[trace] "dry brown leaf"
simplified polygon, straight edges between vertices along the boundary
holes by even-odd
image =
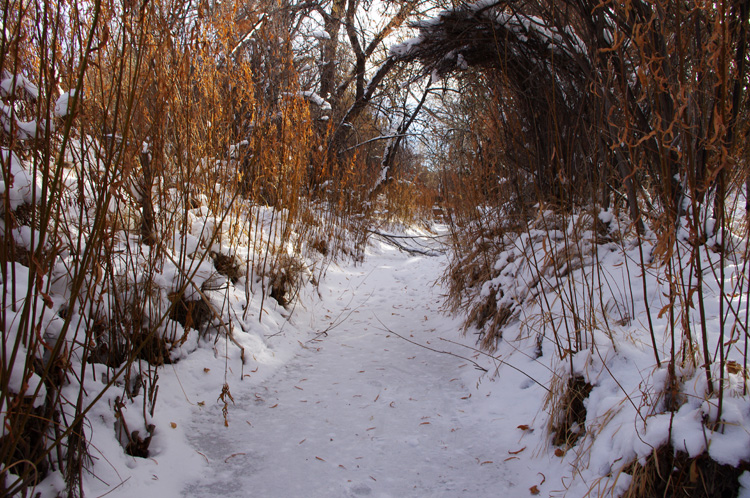
[[[246,453],[245,453],[239,452],[241,453],[235,453],[231,455],[224,460],[225,463],[227,463],[230,459],[235,457],[238,456],[246,455]]]
[[[660,319],[661,319],[664,314],[672,308],[672,304],[668,304],[662,308],[658,314],[657,318]]]
[[[693,460],[690,465],[689,474],[691,483],[695,483],[697,482],[699,477],[699,473],[697,467],[697,460]]]

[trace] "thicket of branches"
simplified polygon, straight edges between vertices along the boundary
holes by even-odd
[[[83,494],[82,474],[91,467],[87,414],[104,398],[112,404],[98,413],[113,421],[116,436],[127,454],[146,458],[155,428],[151,422],[157,406],[159,367],[180,359],[183,344],[202,340],[233,342],[251,318],[260,319],[270,298],[279,306],[291,306],[300,287],[320,278],[330,260],[341,257],[360,258],[372,214],[387,208],[391,216],[406,219],[433,202],[429,189],[416,182],[398,182],[382,206],[370,196],[388,139],[387,103],[401,100],[397,86],[368,93],[367,103],[380,103],[344,120],[347,110],[362,99],[369,70],[384,56],[383,39],[415,12],[416,2],[393,3],[374,32],[366,31],[362,20],[369,3],[352,0],[327,2],[189,2],[166,0],[53,2],[4,0],[0,24],[0,163],[2,167],[0,237],[2,288],[0,372],[0,494],[30,496],[46,477],[58,475],[68,497]],[[414,155],[402,148],[399,159],[417,180]],[[226,407],[231,395],[227,383],[219,396]],[[235,314],[236,302],[242,302],[244,313]]]
[[[654,386],[656,402],[638,408],[640,417],[679,410],[690,398],[688,386],[699,373],[706,390],[698,395],[716,410],[703,421],[708,430],[724,432],[723,409],[737,378],[746,396],[748,274],[746,203],[748,112],[748,6],[746,2],[678,2],[486,1],[458,6],[418,25],[419,36],[391,50],[396,61],[420,61],[425,71],[447,79],[462,92],[447,92],[440,130],[445,142],[434,159],[446,165],[441,186],[453,205],[454,257],[448,278],[453,308],[467,312],[467,330],[475,330],[483,347],[494,351],[510,324],[535,336],[538,354],[555,354],[563,367],[550,399],[555,444],[574,445],[586,414],[582,402],[593,387],[572,361],[576,353],[614,351],[637,319],[651,351],[655,370],[666,369],[666,384]],[[649,461],[650,477],[633,479],[632,497],[650,492],[687,493],[670,475],[656,476],[660,463]],[[658,453],[683,470],[692,465],[709,475],[703,462],[679,456],[680,448],[661,448]],[[601,263],[613,253],[621,254],[622,277],[602,270]]]
[[[388,50],[383,42],[400,27],[437,6],[435,2],[302,1],[186,2],[169,0],[56,2],[4,0],[0,29],[0,163],[2,167],[0,270],[3,279],[0,370],[0,493],[28,493],[48,475],[59,472],[70,496],[82,494],[81,476],[88,462],[86,415],[106,391],[84,389],[85,378],[101,378],[120,393],[112,415],[124,452],[147,457],[158,390],[158,371],[192,334],[227,341],[268,298],[288,306],[301,285],[324,272],[326,262],[308,268],[307,260],[360,255],[372,215],[386,210],[395,219],[427,215],[434,201],[435,171],[426,173],[408,135],[419,109],[444,125],[431,164],[447,164],[439,180],[454,235],[455,257],[448,277],[454,308],[466,310],[486,349],[495,348],[505,326],[530,309],[539,309],[538,346],[549,340],[570,378],[557,395],[578,385],[578,400],[586,394],[573,365],[573,354],[595,347],[603,329],[616,347],[612,329],[634,320],[636,292],[646,301],[646,324],[656,366],[669,368],[669,380],[661,398],[666,409],[676,410],[687,371],[701,371],[717,413],[705,424],[720,431],[727,376],[746,371],[748,336],[747,228],[738,204],[748,173],[747,2],[632,2],[484,0],[456,7],[414,25],[419,36]],[[611,296],[612,279],[594,271],[601,247],[637,257],[624,296]],[[648,298],[650,286],[657,286],[669,305],[652,313],[667,318],[670,343],[658,342]],[[708,330],[705,296],[718,296],[718,327]],[[512,273],[522,290],[487,289]],[[244,298],[245,316],[229,316],[227,302]],[[432,88],[440,78],[452,79],[442,92],[443,111],[433,106],[441,95]],[[140,407],[140,419],[124,417],[125,405]],[[430,80],[420,97],[408,85]],[[550,288],[559,295],[553,304],[543,300]],[[564,416],[557,429],[575,425]],[[226,384],[220,399],[232,398]]]
[[[746,106],[747,6],[741,2],[724,2],[717,6],[676,2],[611,4],[596,2],[484,2],[444,12],[436,19],[421,24],[419,38],[396,49],[397,60],[418,60],[438,75],[450,75],[472,67],[481,68],[494,105],[485,118],[504,139],[497,148],[504,154],[500,163],[520,169],[538,199],[569,205],[596,200],[606,206],[614,196],[624,197],[634,222],[640,220],[639,202],[647,190],[674,222],[684,210],[685,191],[693,192],[698,203],[716,190],[722,198],[728,184],[742,172],[746,154],[743,138],[747,132]],[[717,205],[716,219],[721,219],[721,207]]]

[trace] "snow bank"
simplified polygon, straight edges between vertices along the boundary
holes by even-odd
[[[549,373],[538,380],[551,388],[546,411],[536,425],[553,429],[564,402],[566,380],[578,376],[592,387],[585,400],[585,417],[571,429],[583,435],[562,459],[577,469],[567,487],[569,496],[581,496],[594,488],[623,493],[631,476],[624,474],[635,461],[643,465],[656,449],[667,445],[694,458],[706,453],[717,463],[733,466],[750,461],[750,399],[745,390],[747,381],[742,366],[742,346],[725,343],[727,368],[720,373],[717,361],[712,367],[713,390],[709,388],[698,343],[680,346],[673,382],[668,369],[671,344],[670,305],[696,332],[704,322],[712,357],[719,343],[721,328],[720,300],[724,286],[724,310],[734,310],[724,327],[741,329],[746,311],[741,304],[746,297],[743,257],[746,243],[736,237],[725,242],[710,240],[700,251],[702,268],[719,268],[722,255],[713,247],[723,247],[724,282],[716,269],[704,278],[703,305],[706,319],[702,319],[696,306],[680,309],[670,301],[666,266],[655,257],[657,247],[652,233],[639,238],[629,230],[629,220],[611,211],[575,214],[565,217],[543,210],[524,232],[502,228],[502,217],[485,213],[482,232],[468,224],[468,233],[483,233],[489,236],[467,238],[465,247],[454,254],[454,285],[463,289],[460,303],[454,305],[469,309],[468,331],[477,332],[485,347],[494,351],[493,356],[516,363],[526,355],[547,366]],[[473,281],[460,272],[490,254],[489,273]],[[691,269],[690,251],[683,247],[675,252],[673,263],[687,273]],[[661,365],[657,365],[648,321],[650,315]],[[678,244],[689,244],[688,232],[681,232]],[[550,451],[547,438],[538,442],[544,451]],[[718,412],[720,391],[723,395],[721,417]],[[497,373],[501,377],[509,370],[501,365]],[[498,310],[488,315],[477,312],[485,309]],[[646,264],[641,267],[641,250]],[[560,479],[567,479],[558,468]]]

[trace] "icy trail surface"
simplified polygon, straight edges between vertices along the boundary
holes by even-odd
[[[426,346],[468,357],[476,353],[440,339],[459,340],[460,321],[440,314],[441,287],[434,285],[444,269],[444,257],[412,257],[382,244],[377,254],[370,254],[361,266],[331,267],[320,289],[322,299],[295,313],[297,327],[303,328],[300,317],[309,320],[310,330],[321,335],[307,342],[298,354],[261,383],[244,382],[231,385],[235,406],[229,405],[229,426],[224,428],[219,405],[195,412],[187,433],[193,448],[206,457],[208,467],[182,490],[184,496],[270,497],[423,496],[497,496],[514,487],[514,477],[502,462],[509,454],[498,446],[497,432],[506,427],[503,414],[471,409],[479,373],[469,361],[424,349],[396,335]],[[515,492],[528,493],[526,485]]]

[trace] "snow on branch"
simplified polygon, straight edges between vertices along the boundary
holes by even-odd
[[[319,107],[324,111],[330,111],[332,108],[331,104],[314,91],[311,90],[307,91],[301,91],[299,95],[313,103]]]
[[[294,93],[284,92],[282,95],[293,97],[298,97],[303,98],[308,101],[317,106],[323,111],[330,111],[332,108],[331,104],[320,96],[319,94],[311,90],[301,91]]]
[[[249,32],[244,36],[231,52],[231,58],[235,59],[239,51],[248,44],[256,32],[262,27],[264,23],[266,18],[266,14],[264,13]]]
[[[315,30],[312,32],[312,36],[317,39],[322,40],[331,40],[331,36],[327,31],[320,29],[319,30]]]
[[[557,63],[564,64],[564,60],[574,58],[587,52],[585,45],[570,27],[559,28],[539,17],[512,9],[508,2],[493,0],[482,0],[477,3],[466,5],[443,11],[434,18],[414,24],[419,30],[419,36],[390,47],[390,55],[399,61],[409,62],[419,60],[429,70],[441,76],[470,67],[500,66],[501,57],[517,61],[521,66],[536,65],[555,57]]]
[[[0,95],[8,97],[16,96],[16,90],[23,90],[32,100],[36,100],[39,95],[39,90],[29,79],[19,74],[15,74],[11,75],[8,71],[4,72],[4,77],[0,83]]]

